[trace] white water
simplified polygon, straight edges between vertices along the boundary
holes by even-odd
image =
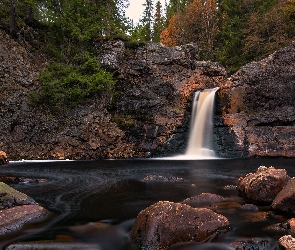
[[[213,116],[214,106],[215,92],[220,88],[215,88],[213,89],[208,89],[201,91],[195,92],[192,106],[192,114],[191,118],[189,139],[187,149],[184,155],[176,156],[176,158],[185,159],[213,159],[217,157],[213,149],[213,138],[212,140],[213,132]]]

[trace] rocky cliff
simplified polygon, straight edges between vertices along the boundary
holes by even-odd
[[[275,157],[279,156],[290,157],[295,157],[295,43],[274,53],[262,61],[249,63],[243,67],[226,81],[219,93],[219,109],[220,119],[216,122],[217,126],[216,130],[217,146],[220,155],[237,157],[244,156],[266,156]]]
[[[66,111],[63,116],[54,115],[44,108],[36,108],[29,105],[28,93],[39,88],[38,75],[46,65],[46,58],[28,45],[21,46],[0,30],[0,91],[1,101],[0,118],[0,149],[8,154],[9,159],[89,159],[161,156],[182,153],[186,146],[190,113],[190,102],[193,91],[206,88],[221,87],[217,95],[214,134],[216,150],[221,157],[272,156],[295,156],[294,144],[294,123],[295,119],[294,102],[294,81],[295,53],[294,45],[275,53],[265,60],[248,64],[227,80],[224,68],[219,63],[198,61],[198,48],[194,43],[179,47],[166,47],[159,44],[151,44],[134,48],[130,48],[120,40],[113,40],[106,42],[97,42],[93,44],[97,52],[97,57],[102,66],[113,73],[116,79],[116,91],[112,100],[98,99],[89,99],[74,109]]]

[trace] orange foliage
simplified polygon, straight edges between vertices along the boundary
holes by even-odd
[[[217,30],[217,0],[195,0],[185,7],[184,12],[175,14],[169,21],[168,28],[161,32],[160,41],[167,46],[172,46],[184,44],[191,42],[198,42],[199,45],[204,54],[210,54],[212,51],[214,38],[216,34]]]

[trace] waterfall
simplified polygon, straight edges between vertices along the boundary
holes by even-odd
[[[189,159],[200,159],[217,158],[213,149],[213,116],[214,106],[215,92],[220,88],[215,88],[213,89],[208,89],[201,91],[195,92],[192,105],[192,113],[191,117],[189,138],[188,145],[185,154],[176,158]]]

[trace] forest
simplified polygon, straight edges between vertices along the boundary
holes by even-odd
[[[72,107],[78,103],[86,97],[100,93],[112,93],[115,84],[111,73],[104,71],[94,58],[91,44],[94,40],[121,39],[130,47],[152,42],[159,42],[167,46],[175,46],[190,43],[196,43],[199,49],[201,60],[210,60],[219,62],[226,68],[229,73],[233,73],[243,65],[254,60],[260,60],[278,49],[291,44],[295,36],[295,0],[174,0],[166,1],[165,7],[161,5],[160,1],[145,0],[144,9],[139,23],[135,23],[126,16],[125,12],[129,0],[1,0],[0,5],[0,28],[7,32],[16,40],[24,44],[28,43],[36,49],[50,57],[50,64],[40,77],[42,88],[39,93],[32,93],[30,97],[33,104],[46,104],[56,109],[65,105]]]

